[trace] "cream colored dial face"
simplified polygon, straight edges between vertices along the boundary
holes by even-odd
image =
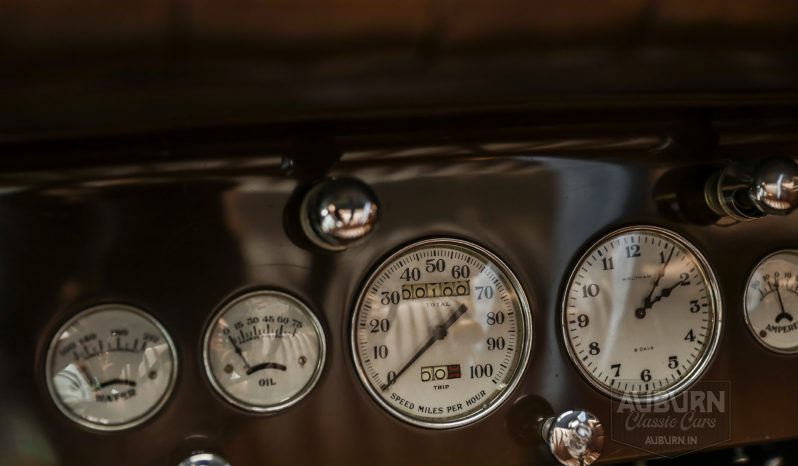
[[[296,403],[310,392],[319,377],[324,364],[325,340],[321,325],[310,309],[297,299],[282,292],[263,290],[246,294],[227,304],[215,317],[206,336],[204,357],[207,374],[213,386],[221,396],[234,405],[249,411],[266,413],[284,409]]]
[[[653,227],[624,228],[595,243],[577,264],[568,282],[563,301],[563,323],[566,342],[574,363],[587,379],[600,390],[616,397],[625,396],[648,399],[661,399],[672,395],[689,385],[704,370],[714,351],[720,330],[720,308],[714,276],[700,253],[684,239],[668,231]]]
[[[122,304],[107,304],[88,309],[73,317],[60,329],[52,342],[48,353],[47,382],[49,390],[58,407],[72,420],[86,427],[97,430],[120,430],[140,424],[156,413],[165,402],[175,382],[176,370],[176,357],[173,343],[162,326],[144,311]]]
[[[750,329],[759,342],[773,351],[785,353],[798,353],[798,251],[784,250],[770,255],[761,261],[752,272],[747,284],[745,296],[745,307],[746,321]]]
[[[422,241],[400,251],[380,265],[365,285],[352,319],[352,350],[360,377],[372,396],[388,411],[403,420],[423,427],[440,428],[452,427],[472,422],[496,408],[515,386],[528,356],[532,329],[529,309],[519,284],[508,268],[490,253],[473,244],[457,240],[442,239]]]

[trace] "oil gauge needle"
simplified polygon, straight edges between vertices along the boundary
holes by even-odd
[[[380,387],[382,391],[387,390],[406,370],[438,340],[443,340],[447,335],[448,328],[456,322],[467,310],[467,305],[461,304],[444,323],[436,326],[432,329],[432,334],[428,340],[423,345],[407,362],[396,374],[396,376]]]
[[[228,335],[229,340],[233,346],[234,348],[235,353],[240,357],[244,364],[245,369],[246,369],[248,374],[250,373],[251,367],[244,356],[242,351],[235,341],[232,337]]]

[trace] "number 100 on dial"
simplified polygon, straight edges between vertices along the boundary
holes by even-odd
[[[373,398],[391,414],[409,423],[428,428],[448,428],[470,423],[490,413],[508,396],[517,383],[529,356],[532,334],[530,310],[519,282],[503,262],[485,249],[470,242],[452,239],[434,239],[417,242],[396,252],[379,266],[364,285],[352,318],[352,352],[359,377]]]

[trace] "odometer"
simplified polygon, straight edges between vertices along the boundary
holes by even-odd
[[[638,226],[618,230],[601,239],[588,249],[573,270],[563,298],[563,327],[568,350],[576,366],[595,387],[611,396],[656,401],[672,396],[686,388],[706,369],[718,343],[721,323],[721,309],[715,277],[706,261],[697,249],[681,237],[665,229],[649,226]]]
[[[528,359],[532,334],[530,310],[519,282],[503,262],[487,250],[466,241],[451,239],[433,239],[418,242],[400,250],[383,262],[365,283],[352,318],[352,352],[359,376],[369,392],[388,412],[409,423],[430,428],[448,428],[470,423],[488,414],[507,398],[517,383]]]

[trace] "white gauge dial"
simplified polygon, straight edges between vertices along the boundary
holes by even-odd
[[[71,319],[59,330],[51,344],[48,353],[46,381],[50,392],[57,406],[72,420],[86,427],[98,430],[120,430],[140,424],[156,413],[165,402],[174,384],[177,366],[174,345],[162,326],[144,311],[123,304],[108,304],[87,309]]]
[[[364,286],[352,319],[352,351],[360,378],[372,396],[392,414],[415,425],[433,428],[453,427],[472,422],[493,410],[508,396],[518,381],[529,354],[532,333],[530,312],[522,289],[510,270],[495,256],[474,244],[459,240],[439,239],[418,242],[397,252],[380,265]]]
[[[745,295],[745,313],[748,326],[761,344],[774,351],[784,353],[798,353],[798,251],[786,250],[769,255],[756,266],[749,278]]]
[[[568,282],[563,301],[563,327],[569,353],[578,368],[592,384],[602,391],[615,397],[628,396],[639,399],[658,400],[672,396],[692,383],[706,367],[714,352],[720,334],[721,310],[715,278],[701,254],[683,238],[661,228],[641,226],[621,229],[601,239],[589,249],[577,264]]]
[[[325,354],[325,340],[323,331],[317,318],[301,301],[285,293],[274,291],[256,291],[241,296],[226,305],[214,318],[206,334],[204,356],[206,371],[213,386],[221,396],[234,405],[250,411],[266,413],[284,409],[296,403],[309,393],[319,378],[324,364]]]

